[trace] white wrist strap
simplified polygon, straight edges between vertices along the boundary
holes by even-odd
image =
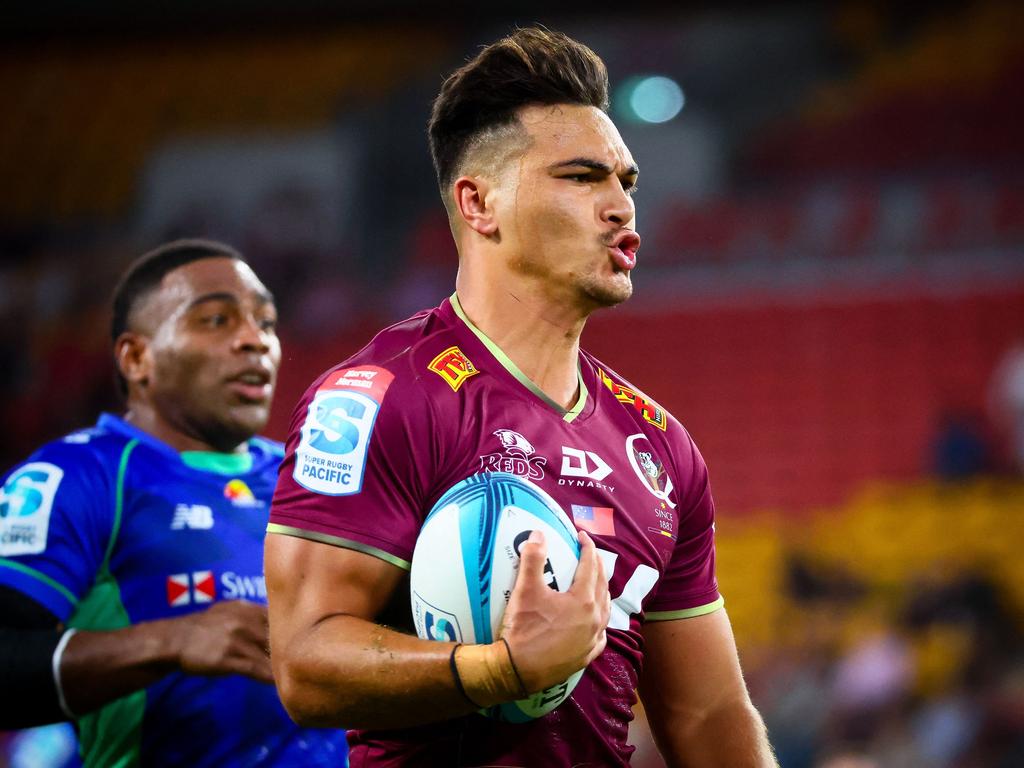
[[[52,673],[59,705],[64,714],[71,720],[77,719],[66,702],[62,686],[60,670],[61,659],[67,645],[72,636],[78,631],[72,628],[67,630],[60,639],[56,647],[52,657]]]

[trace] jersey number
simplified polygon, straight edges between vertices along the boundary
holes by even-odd
[[[639,564],[624,586],[621,594],[617,597],[613,598],[608,628],[622,630],[628,630],[631,615],[639,612],[642,602],[653,588],[658,578],[657,570],[645,564]],[[605,572],[610,583],[613,574],[618,554],[598,548],[596,550],[602,561]]]

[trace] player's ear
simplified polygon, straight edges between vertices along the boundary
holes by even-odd
[[[460,176],[453,184],[452,192],[457,219],[461,219],[470,229],[486,237],[490,237],[496,233],[498,228],[495,213],[493,206],[488,204],[488,194],[491,190],[486,179],[476,176]]]
[[[149,352],[149,339],[143,335],[131,332],[125,332],[116,340],[114,348],[115,360],[121,374],[129,384],[145,385],[149,379],[152,362],[152,358]]]

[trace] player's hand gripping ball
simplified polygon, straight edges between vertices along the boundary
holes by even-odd
[[[571,586],[580,557],[580,547],[575,527],[560,506],[547,493],[529,481],[515,475],[495,472],[477,474],[458,483],[442,496],[426,518],[415,545],[410,574],[411,601],[417,633],[420,638],[467,643],[492,643],[496,638],[520,565],[519,548],[536,528],[543,532],[549,549],[545,575],[551,588],[564,592]],[[551,712],[570,695],[582,675],[582,669],[562,683],[523,699],[480,710],[487,716],[509,722],[526,722]]]

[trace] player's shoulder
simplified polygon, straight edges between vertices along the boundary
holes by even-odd
[[[285,448],[284,443],[261,436],[253,436],[248,442],[248,449],[253,461],[253,472],[258,473],[265,471],[276,473],[278,467],[284,456]]]
[[[629,380],[591,354],[581,350],[584,360],[592,366],[597,383],[595,396],[602,399],[614,399],[627,408],[633,418],[644,432],[660,433],[668,437],[683,437],[689,442],[690,436],[678,420],[664,407]]]
[[[402,392],[413,390],[422,396],[425,383],[428,389],[435,379],[442,381],[444,370],[460,368],[472,370],[472,364],[461,350],[466,327],[457,321],[447,299],[440,306],[425,310],[381,330],[362,349],[321,374],[307,390],[306,399],[310,400],[319,391],[326,389],[343,389],[349,391],[361,391],[382,396],[387,389],[401,396]],[[431,369],[439,376],[427,377]]]
[[[587,362],[594,366],[598,392],[596,396],[610,406],[615,400],[627,411],[638,429],[637,438],[642,435],[675,469],[679,478],[690,478],[698,485],[706,479],[707,473],[706,465],[697,445],[690,433],[670,412],[626,378],[588,353],[583,353]]]
[[[114,473],[129,438],[110,429],[102,421],[93,426],[74,431],[40,446],[25,460],[6,473],[9,478],[27,469],[62,475],[80,475],[93,478]]]
[[[0,522],[13,509],[17,510],[16,520],[29,540],[45,540],[45,527],[49,525],[51,512],[58,507],[74,511],[73,518],[64,518],[66,523],[82,529],[96,521],[95,514],[103,515],[111,506],[108,501],[117,481],[119,463],[128,440],[98,425],[93,427],[76,431],[42,445],[25,460],[8,470],[0,481]],[[29,554],[41,551],[33,544],[19,543],[8,540],[0,549],[0,555]],[[39,530],[44,530],[43,539],[38,539]]]

